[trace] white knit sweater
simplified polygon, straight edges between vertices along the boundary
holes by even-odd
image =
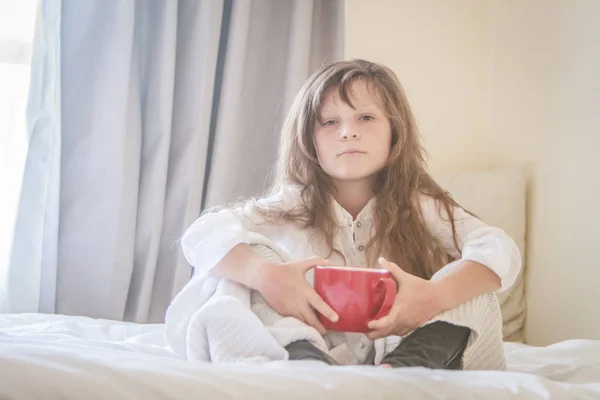
[[[362,334],[350,334],[328,333],[324,338],[315,330],[296,319],[279,315],[266,303],[260,294],[236,283],[218,278],[212,275],[194,277],[176,297],[166,312],[166,340],[176,353],[187,359],[218,362],[263,362],[288,359],[288,354],[283,347],[297,340],[307,340],[328,354],[341,364],[355,364],[363,362],[370,351],[375,350],[374,364],[378,365],[384,357],[400,343],[402,337],[392,336],[371,342]],[[496,370],[505,368],[502,335],[502,321],[498,302],[495,294],[488,294],[469,301],[432,319],[429,323],[439,320],[470,328],[472,333],[463,356],[463,369],[474,370]],[[262,256],[275,261],[282,260],[269,248],[262,245],[252,245],[253,250]],[[450,272],[459,263],[453,263],[441,269],[432,279],[438,279]]]

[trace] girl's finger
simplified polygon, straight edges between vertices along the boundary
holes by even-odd
[[[327,260],[316,256],[312,256],[297,263],[296,266],[304,273],[305,273],[316,266],[321,265],[326,266],[330,264],[331,263]]]
[[[404,337],[405,336],[412,331],[411,330],[411,329],[406,328],[402,328],[395,334],[398,336]]]
[[[327,331],[320,321],[319,320],[315,312],[307,305],[307,308],[302,311],[302,313],[304,320],[307,325],[311,326],[317,330],[322,335],[324,335]]]
[[[339,318],[335,311],[318,295],[316,291],[313,290],[309,293],[308,298],[309,304],[318,312],[333,322],[337,322]]]
[[[383,329],[387,327],[391,327],[396,324],[399,315],[402,315],[402,310],[396,303],[394,305],[388,314],[378,320],[374,320],[369,322],[367,326],[371,329]]]
[[[386,258],[380,257],[379,262],[382,267],[390,272],[398,284],[400,284],[408,274],[403,270],[396,264],[385,259]]]
[[[367,325],[369,329],[377,330],[386,328],[390,325],[392,321],[389,315],[387,316],[380,318],[382,319],[370,321]]]
[[[374,340],[385,337],[389,336],[391,333],[390,329],[379,329],[368,333],[367,336],[369,340]]]

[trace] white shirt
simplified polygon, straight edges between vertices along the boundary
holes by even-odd
[[[275,224],[269,222],[250,205],[233,209],[227,209],[203,215],[188,228],[182,239],[182,249],[187,260],[195,269],[195,275],[202,275],[210,270],[232,249],[240,243],[262,244],[274,250],[286,262],[299,260],[312,256],[327,257],[335,265],[344,265],[344,259],[332,252],[312,229],[303,229],[290,222]],[[502,230],[489,226],[459,208],[454,210],[455,225],[460,253],[456,249],[453,238],[451,225],[446,215],[440,216],[433,198],[421,196],[420,203],[426,225],[440,246],[454,258],[479,262],[494,271],[501,279],[501,291],[510,288],[518,277],[521,267],[521,257],[514,241]],[[374,234],[373,209],[376,199],[372,199],[355,219],[334,200],[333,211],[340,228],[334,240],[334,245],[345,257],[347,266],[375,267],[366,265],[365,246]],[[329,332],[325,338],[332,351],[340,355],[348,354],[347,364],[363,363],[371,353],[374,344],[363,334]],[[275,205],[289,210],[300,203],[299,191],[287,186],[276,195],[260,200],[260,205]],[[312,270],[307,273],[307,280],[312,284],[313,274]]]
[[[292,222],[274,224],[267,221],[250,204],[234,209],[227,209],[201,216],[186,230],[181,241],[183,252],[187,260],[195,269],[195,275],[205,273],[213,267],[231,250],[240,243],[255,244],[263,244],[275,250],[284,261],[297,261],[311,256],[328,257],[333,265],[344,265],[344,260],[335,253],[330,254],[330,250],[312,229],[302,229]],[[453,257],[478,262],[486,266],[496,273],[501,280],[501,292],[512,286],[518,277],[522,263],[518,248],[514,241],[502,230],[488,225],[459,208],[454,209],[455,226],[460,253],[456,249],[453,238],[451,225],[445,213],[441,217],[432,198],[421,196],[420,203],[426,226],[442,248]],[[372,199],[358,215],[356,220],[334,200],[333,211],[340,228],[334,240],[335,248],[342,253],[348,266],[375,267],[367,265],[365,246],[374,234],[373,209],[376,200]],[[277,194],[259,201],[261,205],[275,205],[289,210],[300,203],[299,191],[292,187],[285,187]],[[312,284],[312,270],[306,276]]]

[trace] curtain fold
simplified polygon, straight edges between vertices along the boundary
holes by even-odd
[[[51,312],[139,322],[161,322],[169,302],[190,277],[190,269],[178,249],[178,239],[205,206],[228,203],[261,192],[269,181],[268,173],[276,154],[278,130],[293,93],[319,64],[341,58],[342,2],[338,1],[153,0],[149,1],[66,0],[43,3],[35,39],[28,119],[30,142],[8,279],[7,312]]]
[[[15,224],[15,229],[7,274],[4,304],[5,312],[28,312],[37,311],[47,313],[55,313],[58,219],[60,180],[61,138],[61,56],[60,29],[62,16],[61,12],[62,4],[61,0],[56,0],[52,3],[40,2],[36,23],[32,54],[29,96],[26,114],[29,141],[17,214]]]

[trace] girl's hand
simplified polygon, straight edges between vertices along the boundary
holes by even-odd
[[[368,334],[368,338],[372,340],[383,337],[394,335],[403,336],[415,329],[421,326],[442,311],[442,303],[435,283],[412,275],[404,271],[395,264],[380,257],[380,262],[381,266],[390,271],[397,284],[398,290],[394,304],[388,315],[378,320],[371,321],[368,326],[372,331]]]
[[[271,307],[283,317],[294,317],[317,329],[321,334],[325,334],[326,330],[318,318],[316,310],[335,322],[339,319],[337,315],[316,292],[306,279],[305,273],[317,265],[329,265],[328,261],[315,256],[296,262],[281,264],[266,264],[261,275],[260,283],[256,287]]]

